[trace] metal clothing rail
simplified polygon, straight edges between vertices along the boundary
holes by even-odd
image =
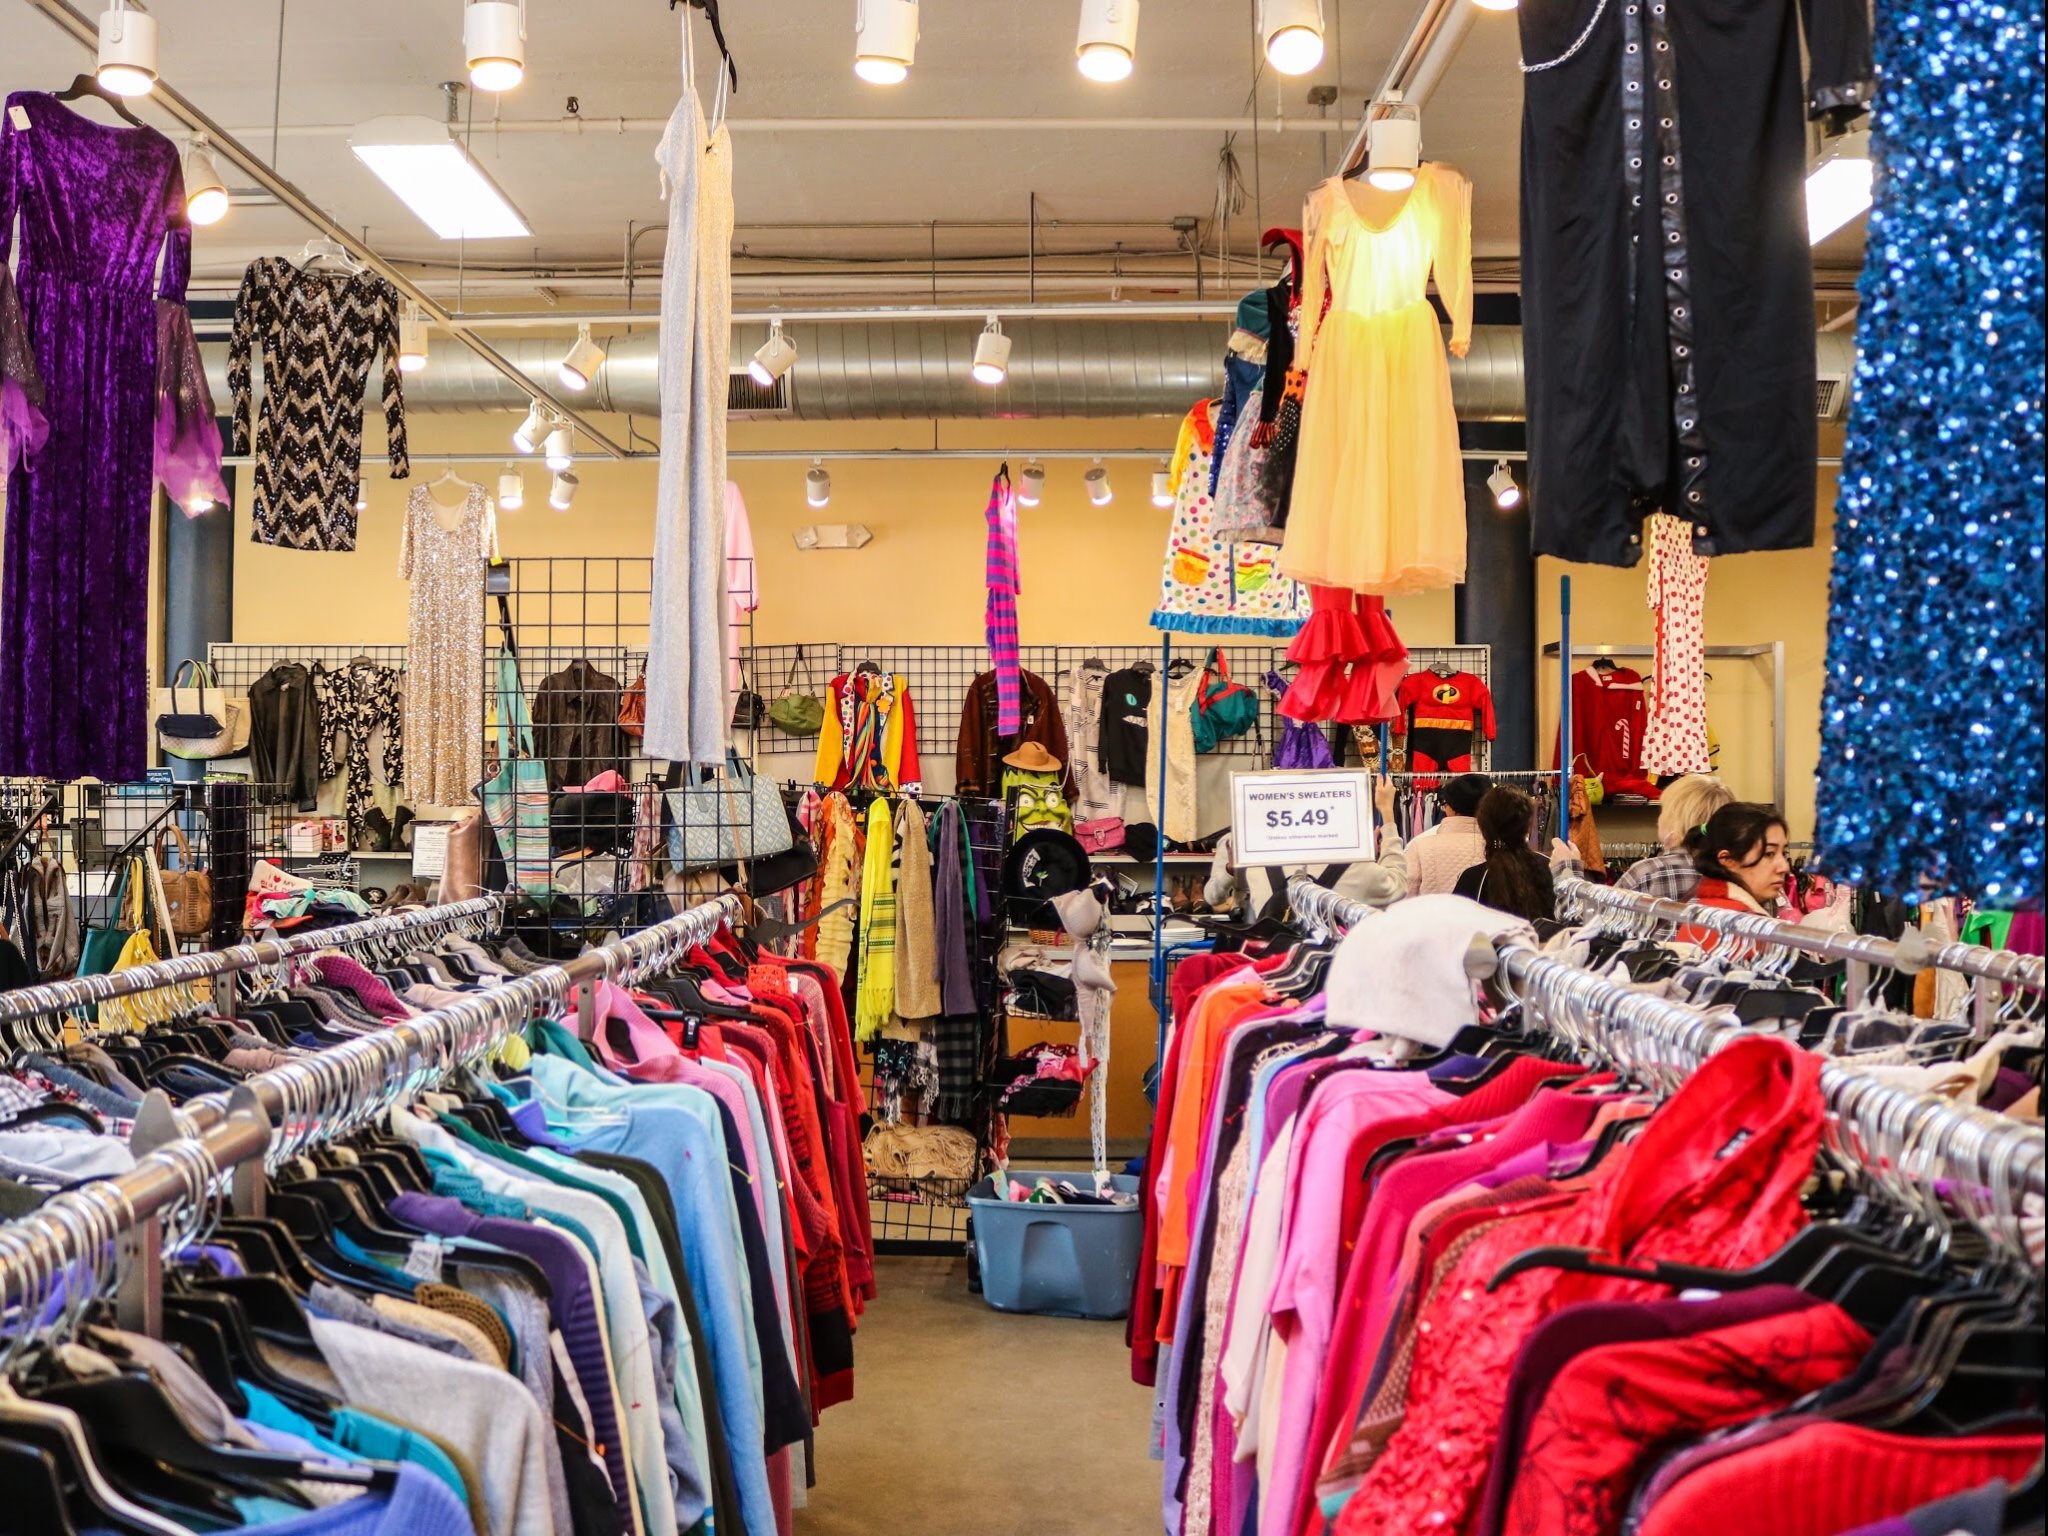
[[[1588,881],[1581,877],[1564,877],[1557,881],[1557,896],[1577,909],[1594,908],[1657,923],[1701,928],[1819,957],[1847,961],[1851,967],[1851,994],[1861,996],[1873,967],[1910,975],[1929,968],[1957,972],[1985,982],[2014,986],[2038,994],[2048,991],[2048,965],[2042,958],[1959,943],[1937,945],[1912,928],[1898,942],[1875,936],[1831,933],[1760,914],[1745,913],[1678,902]]]
[[[393,1101],[483,1055],[538,1013],[573,1001],[587,1009],[594,984],[664,969],[737,915],[740,899],[729,892],[635,933],[594,948],[564,964],[548,966],[465,998],[460,1002],[392,1025],[248,1078],[233,1093],[204,1095],[183,1106],[184,1123],[202,1133],[227,1122],[244,1092],[294,1141],[331,1139],[383,1112]]]
[[[161,1090],[151,1090],[129,1142],[139,1158],[133,1171],[63,1190],[26,1217],[0,1227],[0,1318],[9,1336],[0,1353],[0,1371],[32,1333],[63,1330],[100,1291],[109,1268],[121,1278],[116,1304],[124,1325],[151,1332],[158,1318],[162,1254],[194,1237],[223,1175],[232,1174],[235,1209],[250,1214],[261,1213],[261,1160],[276,1163],[315,1143],[340,1138],[468,1063],[481,1059],[537,1012],[561,1004],[583,983],[625,976],[665,964],[707,938],[738,911],[738,897],[727,894],[559,966],[548,967],[467,999],[252,1076],[227,1095],[208,1095],[176,1110]]]
[[[2011,1242],[2020,1196],[2048,1197],[2048,1150],[2041,1129],[1936,1095],[1917,1093],[1831,1059],[1821,1067],[1821,1086],[1845,1155],[1884,1180],[1949,1180],[1965,1203],[1988,1196],[1987,1229]],[[1716,1051],[1748,1030],[1696,1007],[1651,996],[1511,939],[1497,947],[1477,935],[1467,956],[1467,971],[1477,979],[1505,974],[1535,1023],[1585,1050],[1676,1081],[1694,1071]],[[1298,875],[1289,884],[1289,900],[1303,921],[1343,931],[1376,914],[1373,908],[1341,898]]]
[[[503,894],[490,894],[465,901],[401,912],[224,949],[171,957],[118,972],[81,977],[0,993],[0,1022],[52,1015],[130,995],[280,963],[294,956],[330,949],[357,948],[401,938],[424,940],[495,917],[506,903]]]

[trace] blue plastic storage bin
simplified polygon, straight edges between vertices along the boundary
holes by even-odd
[[[996,1199],[993,1179],[983,1179],[969,1194],[983,1295],[990,1305],[1002,1311],[1095,1319],[1118,1319],[1127,1315],[1142,1244],[1142,1214],[1139,1206],[1072,1206],[1012,1202]],[[1009,1178],[1030,1188],[1042,1177],[1068,1180],[1086,1189],[1093,1180],[1087,1173],[1012,1170]],[[1114,1176],[1113,1187],[1123,1193],[1136,1194],[1140,1185],[1134,1177]]]

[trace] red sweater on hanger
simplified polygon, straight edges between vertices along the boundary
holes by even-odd
[[[1642,740],[1647,721],[1647,704],[1642,674],[1624,666],[1587,666],[1572,675],[1572,771],[1582,777],[1599,777],[1606,795],[1631,794],[1654,800],[1660,794],[1658,786],[1641,771]],[[1561,766],[1561,747],[1553,747],[1553,767]]]

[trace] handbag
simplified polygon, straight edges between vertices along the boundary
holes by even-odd
[[[1122,817],[1109,816],[1078,822],[1073,829],[1073,834],[1087,852],[1093,854],[1113,851],[1123,846],[1125,829]]]
[[[624,734],[636,740],[644,737],[647,706],[646,677],[644,668],[622,694],[617,723]]]
[[[767,715],[767,705],[760,695],[750,687],[742,672],[740,688],[735,699],[731,722],[732,728],[755,731],[759,729]]]
[[[553,887],[555,891],[573,896],[584,902],[607,899],[615,895],[622,883],[622,860],[615,852],[574,853],[553,861],[552,871]]]
[[[768,719],[776,728],[786,734],[799,737],[815,736],[821,731],[826,713],[824,701],[809,692],[797,692],[795,683],[799,666],[805,665],[804,650],[800,645],[796,650],[785,686],[767,709]]]
[[[1258,724],[1260,713],[1259,699],[1251,690],[1231,681],[1227,659],[1217,647],[1206,664],[1191,712],[1196,753],[1214,752],[1222,741],[1244,735]]]
[[[179,663],[169,686],[156,689],[153,716],[159,746],[167,755],[188,760],[208,760],[240,754],[248,748],[251,721],[246,699],[231,700],[220,686],[211,665],[189,658]],[[196,681],[186,686],[188,668]]]
[[[156,838],[156,849],[163,914],[173,937],[178,940],[200,938],[210,931],[213,914],[212,882],[208,871],[197,868],[187,836],[174,818]],[[179,851],[178,868],[168,867],[166,837],[175,837]]]
[[[668,843],[669,862],[674,869],[685,872],[735,864],[788,851],[794,844],[793,831],[779,791],[773,783],[761,778],[733,752],[729,752],[724,770],[715,770],[703,781],[667,790],[664,796],[670,820]]]
[[[575,852],[608,853],[631,849],[634,840],[635,802],[630,792],[579,790],[567,790],[554,793],[550,808],[549,843],[551,858]]]
[[[758,898],[789,889],[814,877],[819,867],[817,851],[810,838],[797,827],[794,809],[786,797],[783,802],[784,815],[792,825],[791,846],[782,852],[764,855],[753,860],[749,866],[744,883],[748,894]]]
[[[106,974],[114,970],[130,937],[141,929],[139,913],[131,925],[127,909],[131,893],[131,883],[140,860],[131,859],[124,866],[109,909],[111,921],[103,926],[86,926],[81,946],[77,974],[83,976]]]

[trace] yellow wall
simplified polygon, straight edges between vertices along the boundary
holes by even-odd
[[[990,476],[1007,451],[1014,472],[1028,449],[1172,447],[1178,423],[1161,419],[998,423],[734,424],[731,447],[798,450],[823,456],[832,474],[833,500],[822,512],[804,504],[804,460],[735,462],[731,471],[750,508],[762,601],[754,623],[758,644],[826,640],[880,644],[979,644],[983,637],[985,507]],[[1149,463],[1123,458],[1108,463],[1117,497],[1108,509],[1093,508],[1081,491],[1082,460],[1049,461],[1045,500],[1020,514],[1021,626],[1024,644],[1149,643],[1169,513],[1149,504]],[[399,522],[408,488],[441,473],[441,465],[421,464],[411,481],[394,481],[374,465],[357,552],[344,555],[289,551],[242,542],[237,551],[234,639],[246,643],[397,643],[407,635],[407,585],[396,576]],[[506,556],[651,554],[656,466],[650,462],[613,464],[588,456],[576,465],[583,484],[570,514],[547,508],[545,469],[527,460],[526,507],[500,517],[500,540]],[[493,451],[510,436],[511,418],[420,414],[408,424],[415,454]],[[1416,643],[1447,643],[1454,637],[1450,594],[1404,600],[1397,615],[1404,635]],[[792,535],[799,526],[822,522],[865,523],[875,536],[862,550],[797,550]],[[989,449],[986,460],[833,460],[833,449],[934,446]],[[494,491],[501,462],[457,465],[459,472]],[[249,474],[238,488],[238,526],[246,527]]]

